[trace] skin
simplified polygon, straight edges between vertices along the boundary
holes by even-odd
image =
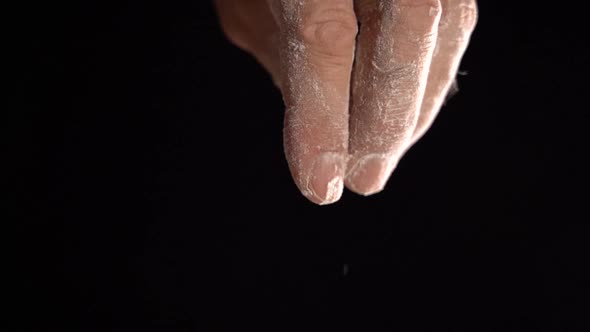
[[[281,91],[286,105],[284,136],[285,152],[294,181],[303,194],[314,203],[322,205],[340,200],[344,186],[361,195],[370,195],[381,191],[403,154],[424,135],[433,122],[454,82],[459,65],[477,21],[476,0],[215,0],[222,27],[231,42],[251,54],[266,68]]]

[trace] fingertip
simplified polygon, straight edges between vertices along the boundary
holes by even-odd
[[[383,154],[368,154],[353,161],[351,164],[350,170],[346,177],[346,185],[351,191],[364,196],[369,196],[383,191],[390,176],[397,163],[397,159]]]
[[[302,192],[309,200],[319,205],[327,205],[337,202],[342,196],[344,185],[344,173],[346,165],[346,159],[344,155],[340,153],[333,153],[329,152],[318,155],[313,163],[307,176]]]

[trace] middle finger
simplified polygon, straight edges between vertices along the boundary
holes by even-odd
[[[440,0],[356,0],[355,8],[360,24],[356,54],[356,60],[352,76],[352,90],[350,124],[350,141],[349,151],[351,155],[346,182],[348,188],[360,194],[369,195],[382,190],[389,176],[396,164],[405,146],[410,140],[416,124],[425,89],[427,77],[435,44],[441,9]]]

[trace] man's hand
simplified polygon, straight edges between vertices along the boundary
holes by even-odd
[[[351,190],[365,196],[381,191],[402,155],[431,125],[455,79],[459,64],[477,20],[476,0],[216,0],[222,27],[231,41],[254,56],[267,69],[282,92],[286,107],[284,135],[285,151],[294,180],[303,194],[317,204],[331,204],[341,197],[344,184]]]

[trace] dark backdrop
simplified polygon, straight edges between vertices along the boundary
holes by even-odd
[[[270,327],[275,331],[345,330],[382,331],[411,326],[416,329],[454,330],[463,328],[510,330],[547,327],[556,330],[588,328],[588,240],[586,144],[588,49],[582,11],[571,4],[553,7],[497,1],[480,1],[480,23],[463,63],[459,94],[452,98],[427,136],[406,155],[383,193],[366,199],[347,192],[340,203],[320,208],[305,201],[292,182],[282,150],[282,100],[266,73],[247,55],[230,45],[221,34],[210,2],[195,0],[151,4],[141,1],[120,1],[116,4],[90,0],[70,5],[50,3],[25,9],[18,25],[22,65],[16,85],[19,102],[14,122],[8,122],[9,161],[16,161],[16,190],[10,194],[19,198],[17,215],[22,237],[16,251],[19,299],[10,305],[24,314],[19,326],[44,331],[244,331]]]

